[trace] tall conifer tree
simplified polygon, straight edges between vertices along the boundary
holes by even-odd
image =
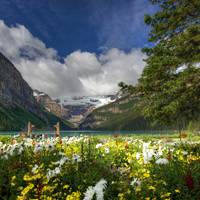
[[[151,0],[152,3],[159,7],[158,11],[153,16],[145,15],[145,22],[152,28],[148,39],[155,44],[153,48],[145,48],[144,51],[149,56],[146,60],[146,65],[138,85],[139,91],[145,101],[144,112],[146,116],[151,118],[155,122],[166,124],[189,122],[191,120],[195,120],[200,114],[200,0]]]

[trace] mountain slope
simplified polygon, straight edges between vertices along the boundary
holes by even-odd
[[[70,129],[69,125],[54,115],[46,111],[42,106],[38,104],[33,96],[33,91],[29,85],[24,80],[20,73],[15,67],[4,55],[0,53],[0,130],[19,130],[24,129],[29,121],[36,125],[37,128],[42,128],[52,126],[56,121],[61,121],[62,125],[65,129]]]
[[[87,129],[108,130],[149,130],[157,128],[152,126],[151,127],[151,123],[143,117],[140,111],[137,106],[136,106],[139,101],[139,99],[132,97],[124,97],[112,103],[94,110],[85,120],[80,126],[81,129]]]

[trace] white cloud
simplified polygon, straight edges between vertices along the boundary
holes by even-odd
[[[64,58],[64,62],[61,62],[56,51],[51,48],[47,48],[44,43],[34,36],[22,25],[17,25],[14,27],[10,27],[0,20],[0,51],[11,60],[22,74],[25,80],[29,83],[31,87],[45,92],[54,97],[77,95],[111,94],[117,91],[118,87],[118,82],[123,81],[131,84],[135,84],[142,71],[144,64],[143,60],[144,56],[140,50],[141,49],[134,49],[127,53],[121,50],[113,48],[97,56],[95,53],[85,52],[78,50],[68,55]]]

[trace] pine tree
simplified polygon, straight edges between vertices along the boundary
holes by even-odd
[[[159,7],[159,11],[152,16],[146,15],[145,18],[145,22],[152,28],[149,37],[149,41],[154,42],[154,47],[142,49],[147,54],[146,65],[138,85],[139,92],[143,95],[144,102],[144,112],[146,116],[151,118],[154,122],[158,122],[164,124],[178,124],[182,126],[186,122],[197,119],[200,115],[200,0],[151,0],[151,2]]]

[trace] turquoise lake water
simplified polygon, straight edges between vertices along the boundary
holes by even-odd
[[[144,131],[146,130],[140,131],[121,131],[123,130],[117,131],[102,131],[84,130],[75,130],[71,131],[61,131],[61,136],[63,137],[68,136],[72,136],[89,135],[113,135],[117,134],[122,135],[146,134],[168,134],[173,132],[174,131],[164,130],[158,130]],[[17,131],[0,131],[0,135],[11,135],[11,136],[19,134],[19,132]],[[56,133],[53,131],[33,131],[34,134],[46,134],[50,136],[52,136]]]

